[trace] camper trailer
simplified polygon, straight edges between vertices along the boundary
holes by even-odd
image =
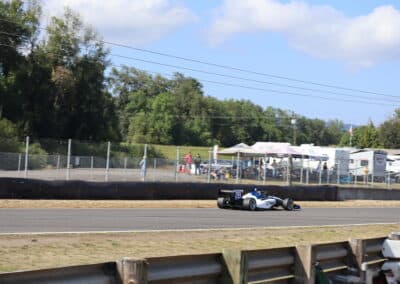
[[[336,173],[341,176],[345,176],[348,175],[349,169],[350,150],[338,148],[328,147],[319,147],[319,149],[318,150],[320,154],[329,156],[328,157],[327,164],[329,169],[335,169]]]
[[[378,150],[364,149],[360,149],[362,150],[357,150],[350,153],[350,158],[349,169],[352,174],[356,176],[371,176],[375,180],[385,179],[385,177],[387,154],[385,151]]]

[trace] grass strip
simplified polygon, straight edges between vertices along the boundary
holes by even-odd
[[[289,228],[254,228],[234,230],[182,231],[175,232],[170,231],[119,233],[60,234],[39,235],[0,235],[0,272],[8,272],[20,270],[29,270],[112,261],[128,256],[141,258],[190,254],[215,253],[221,252],[225,248],[238,249],[242,250],[292,246],[306,244],[344,241],[350,239],[380,237],[385,236],[394,231],[400,231],[400,224],[384,225],[335,226],[319,227]]]

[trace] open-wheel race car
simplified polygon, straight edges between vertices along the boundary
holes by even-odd
[[[265,192],[259,191],[255,188],[254,190],[247,193],[242,189],[234,189],[232,190],[220,189],[218,195],[217,203],[218,207],[222,209],[231,208],[241,209],[253,211],[258,210],[265,210],[279,208],[279,207],[289,211],[296,210],[300,210],[301,208],[298,204],[294,203],[293,199],[289,198],[285,198],[283,199],[275,196],[267,195]]]

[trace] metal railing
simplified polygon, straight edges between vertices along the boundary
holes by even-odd
[[[5,284],[29,284],[38,283],[53,284],[78,283],[101,284],[105,283],[138,284],[174,283],[187,284],[191,283],[214,284],[232,284],[291,283],[315,284],[316,264],[330,277],[345,276],[351,273],[356,275],[368,284],[372,283],[371,268],[376,269],[385,260],[380,253],[384,238],[371,239],[322,244],[248,251],[224,250],[223,253],[211,254],[162,257],[143,259],[125,258],[115,262],[41,270],[0,274],[0,283]]]

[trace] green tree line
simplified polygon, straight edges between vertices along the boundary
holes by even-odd
[[[28,135],[34,138],[71,139],[96,142],[109,140],[127,143],[147,143],[152,144],[206,146],[215,145],[230,146],[240,142],[251,144],[257,141],[273,141],[303,143],[313,143],[317,145],[349,145],[350,138],[342,120],[324,120],[307,118],[291,111],[270,107],[264,108],[247,100],[219,100],[214,97],[204,95],[202,84],[196,79],[177,72],[172,78],[151,74],[131,66],[113,67],[110,61],[110,52],[104,45],[99,34],[89,26],[84,24],[78,14],[67,8],[62,17],[52,17],[46,28],[42,30],[40,21],[42,13],[41,3],[37,1],[1,0],[0,5],[0,135],[3,151],[15,150],[16,140]],[[352,146],[397,148],[400,144],[400,110],[396,110],[394,115],[377,128],[372,123],[355,128],[352,142]],[[290,122],[296,117],[295,126]]]

